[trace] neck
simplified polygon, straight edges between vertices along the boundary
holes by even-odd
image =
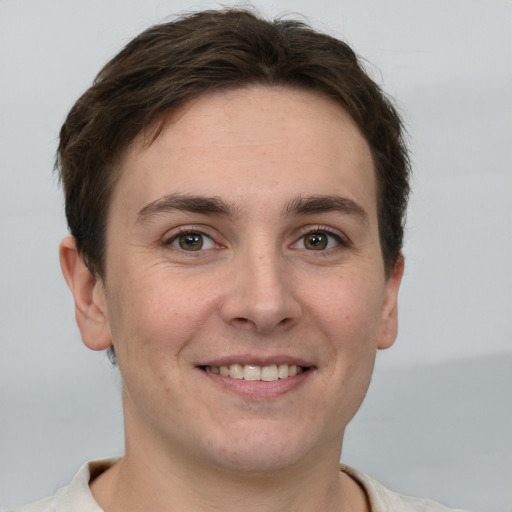
[[[329,473],[329,477],[319,477],[319,468],[311,468],[306,472],[282,471],[264,475],[242,475],[234,473],[222,473],[203,470],[190,474],[188,469],[184,471],[165,471],[146,460],[141,462],[132,460],[128,455],[93,482],[91,488],[93,495],[105,512],[128,512],[142,510],[149,512],[174,512],[184,510],[198,512],[215,511],[232,512],[242,510],[246,512],[316,512],[320,510],[343,512],[359,512],[370,511],[364,491],[347,475],[334,468]]]

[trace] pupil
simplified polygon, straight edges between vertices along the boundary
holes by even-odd
[[[318,233],[311,235],[307,237],[305,246],[310,249],[324,249],[327,245],[327,238],[324,234]]]
[[[191,251],[195,251],[201,249],[203,245],[202,235],[194,233],[192,234],[187,234],[179,236],[179,244],[182,249]]]

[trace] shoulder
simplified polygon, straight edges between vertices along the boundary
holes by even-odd
[[[10,512],[51,512],[55,511],[54,502],[54,497],[48,497],[43,499],[42,499],[20,507],[13,510]]]
[[[15,509],[9,512],[103,512],[92,495],[89,488],[89,483],[91,479],[97,476],[114,464],[119,459],[108,459],[86,463],[81,467],[69,485],[61,488],[52,496],[28,504]]]
[[[372,512],[465,512],[458,509],[452,509],[448,508],[443,505],[431,500],[411,497],[389,490],[379,482],[365,473],[350,467],[342,465],[341,470],[350,476],[360,484],[365,491],[369,499]]]

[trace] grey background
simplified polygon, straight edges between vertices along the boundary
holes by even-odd
[[[407,266],[400,298],[402,327],[395,347],[379,355],[371,391],[347,433],[342,459],[405,493],[426,496],[476,512],[512,512],[512,200],[512,2],[508,0],[386,0],[293,0],[254,2],[270,16],[297,11],[307,16],[315,26],[347,40],[368,62],[369,71],[398,102],[409,128],[415,170],[405,250]],[[0,507],[9,508],[51,492],[66,483],[84,460],[121,453],[123,449],[119,378],[101,355],[83,348],[74,321],[73,302],[59,271],[56,246],[66,231],[61,197],[51,170],[58,132],[66,113],[103,64],[142,29],[177,12],[220,5],[214,2],[138,0],[0,0],[0,324]]]

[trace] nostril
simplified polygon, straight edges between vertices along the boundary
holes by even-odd
[[[260,333],[267,333],[278,327],[281,328],[288,327],[300,320],[302,313],[300,304],[295,298],[279,288],[258,286],[249,287],[250,283],[245,286],[239,286],[227,295],[221,304],[221,314],[224,321],[234,327],[245,330],[253,329]]]
[[[242,317],[237,317],[232,320],[232,325],[234,325],[241,328],[247,327],[251,327],[251,328],[256,324],[250,320],[246,318]]]

